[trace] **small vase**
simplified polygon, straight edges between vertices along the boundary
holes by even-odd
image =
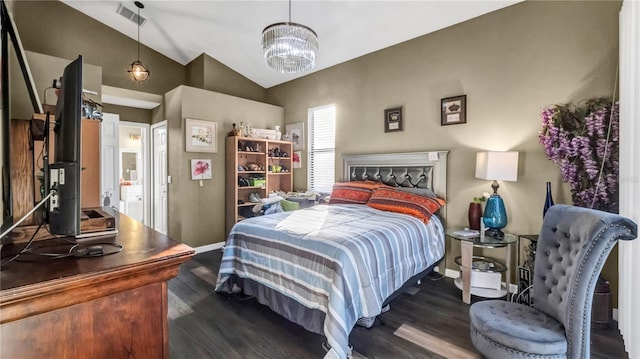
[[[473,230],[480,230],[480,222],[482,215],[482,207],[480,203],[471,202],[469,205],[468,217],[469,223],[469,228]]]
[[[275,127],[274,125],[274,128],[276,132],[276,140],[281,140],[282,136],[282,134],[280,130],[280,126],[276,125]]]
[[[550,206],[551,208],[554,204],[551,192],[551,186],[550,182],[546,182],[546,197],[544,205],[543,214],[543,219]]]

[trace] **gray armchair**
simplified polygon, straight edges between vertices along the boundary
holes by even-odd
[[[538,241],[534,268],[533,291],[533,307],[500,300],[487,300],[474,303],[470,308],[470,329],[472,342],[478,351],[488,358],[531,358],[542,359],[559,358],[586,359],[590,358],[590,328],[592,299],[598,277],[608,255],[618,240],[631,240],[637,237],[637,225],[629,219],[610,213],[566,205],[555,205],[547,212]]]

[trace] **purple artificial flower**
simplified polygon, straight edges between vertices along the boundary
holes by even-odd
[[[562,180],[570,185],[573,201],[575,205],[617,212],[619,140],[619,105],[616,101],[612,106],[609,101],[602,99],[586,100],[583,109],[572,105],[556,105],[543,108],[540,113],[542,128],[539,134],[539,142],[542,146],[547,157],[559,167]]]

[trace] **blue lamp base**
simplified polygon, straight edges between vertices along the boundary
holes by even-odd
[[[496,192],[489,197],[485,206],[483,217],[483,222],[486,228],[488,228],[485,233],[486,236],[498,239],[504,239],[504,232],[500,231],[507,225],[507,215],[503,200]]]

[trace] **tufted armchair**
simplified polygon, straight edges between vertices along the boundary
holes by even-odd
[[[470,329],[472,342],[478,351],[488,358],[527,358],[546,359],[557,358],[588,359],[590,355],[590,331],[592,299],[598,277],[608,255],[618,240],[633,240],[637,234],[637,225],[629,219],[611,213],[565,205],[555,205],[547,212],[538,241],[534,267],[533,292],[533,307],[500,300],[491,300],[476,302],[470,308]]]

